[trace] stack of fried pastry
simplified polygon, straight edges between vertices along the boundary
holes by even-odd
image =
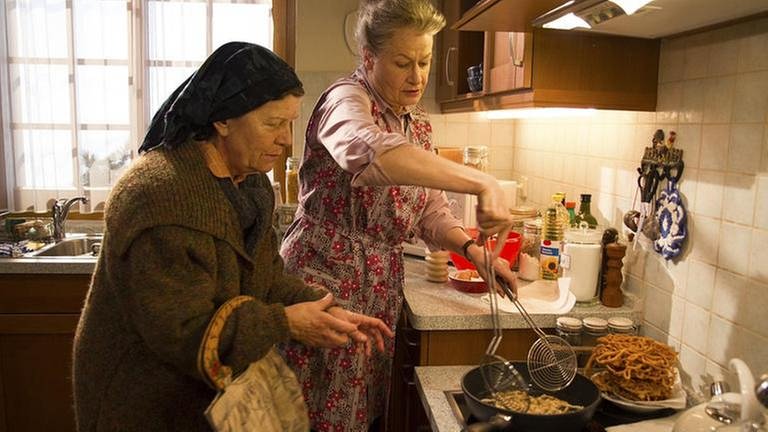
[[[621,334],[612,334],[599,338],[586,366],[587,375],[591,375],[592,367],[606,369],[592,376],[592,380],[601,391],[635,401],[655,401],[668,399],[671,397],[675,380],[675,367],[677,360],[677,353],[669,346],[647,337]]]

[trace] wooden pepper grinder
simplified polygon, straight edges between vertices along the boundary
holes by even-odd
[[[601,295],[601,300],[602,304],[608,307],[619,307],[623,305],[623,295],[621,288],[623,279],[621,269],[623,265],[622,260],[626,252],[626,245],[614,242],[606,245],[605,250],[607,256],[606,267],[603,277],[603,285]]]

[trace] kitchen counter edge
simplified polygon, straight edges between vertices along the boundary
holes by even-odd
[[[459,292],[447,283],[437,283],[426,281],[425,260],[409,256],[405,257],[404,311],[410,324],[415,329],[424,331],[441,330],[473,330],[492,329],[489,305],[481,300],[479,296]],[[642,300],[635,296],[625,293],[625,301],[623,306],[616,308],[607,307],[600,304],[584,306],[577,304],[566,314],[531,314],[535,323],[541,328],[554,328],[558,316],[564,315],[581,318],[592,316],[604,318],[615,317],[626,317],[639,324],[642,320]],[[500,322],[503,329],[519,329],[530,328],[520,313],[501,313]]]

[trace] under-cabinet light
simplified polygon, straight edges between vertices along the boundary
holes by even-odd
[[[577,16],[573,13],[569,13],[551,21],[543,24],[543,27],[552,29],[569,30],[579,27],[586,28],[591,28],[591,26],[583,19]]]
[[[525,119],[548,118],[557,118],[584,117],[591,116],[595,113],[596,109],[562,108],[530,108],[526,109],[519,109],[497,110],[488,111],[484,114],[488,120],[506,119]]]
[[[652,1],[653,0],[610,0],[614,3],[621,7],[626,15],[633,15],[636,11]]]

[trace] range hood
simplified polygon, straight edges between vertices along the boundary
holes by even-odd
[[[621,9],[609,0],[483,0],[467,11],[452,28],[460,30],[528,32],[555,18],[571,13],[584,19],[593,26],[589,29],[580,28],[577,30],[617,35],[653,39],[675,35],[748,17],[762,15],[768,16],[768,0],[654,0],[631,15],[625,15]]]

